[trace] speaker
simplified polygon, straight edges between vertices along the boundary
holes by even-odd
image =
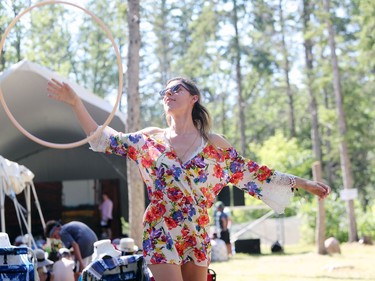
[[[260,239],[242,239],[244,240],[239,240],[235,241],[235,249],[236,253],[240,253],[257,254],[261,254],[260,243]]]

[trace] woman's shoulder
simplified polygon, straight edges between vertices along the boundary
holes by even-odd
[[[145,134],[148,135],[153,135],[157,134],[164,133],[165,129],[164,129],[157,127],[149,127],[145,128],[139,131],[139,133]]]
[[[208,136],[209,138],[208,142],[214,146],[218,148],[225,149],[232,147],[232,146],[227,139],[223,135],[214,133],[210,133]]]

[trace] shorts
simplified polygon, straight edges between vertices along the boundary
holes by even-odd
[[[230,235],[229,230],[222,230],[220,233],[220,239],[222,239],[226,244],[230,244]]]
[[[102,219],[101,224],[100,222],[102,228],[110,228],[111,226],[112,219],[108,219],[107,221],[103,221]]]

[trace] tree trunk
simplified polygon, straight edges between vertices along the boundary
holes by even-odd
[[[168,57],[169,57],[169,52],[168,48],[169,42],[169,37],[170,35],[166,32],[165,31],[167,30],[166,23],[167,19],[168,21],[168,12],[166,9],[166,0],[162,0],[161,3],[161,9],[162,13],[161,20],[161,28],[164,32],[161,33],[162,49],[161,60],[162,58],[161,65],[161,69],[162,81],[163,85],[167,83],[168,79],[170,79],[170,65]]]
[[[5,55],[5,50],[4,52],[3,47],[1,51],[0,49],[0,72],[4,71],[5,69],[5,62],[6,64]],[[4,31],[0,25],[0,34],[4,34],[3,33],[5,30]],[[0,39],[2,38],[1,36]]]
[[[140,129],[140,106],[139,83],[139,65],[140,57],[139,53],[140,47],[140,30],[139,26],[140,22],[139,13],[139,0],[128,0],[128,14],[129,38],[127,70],[127,130],[130,132],[134,132]],[[128,180],[129,204],[129,213],[130,235],[141,248],[142,246],[142,221],[145,203],[144,186],[138,170],[134,163],[129,163],[127,172]]]
[[[343,176],[343,183],[345,189],[351,189],[353,186],[351,163],[348,153],[347,144],[345,139],[346,137],[346,128],[345,113],[343,107],[342,93],[341,86],[340,75],[338,65],[338,60],[336,54],[336,46],[334,30],[332,24],[330,20],[330,0],[323,0],[324,5],[324,9],[326,13],[327,26],[328,30],[329,38],[329,44],[331,52],[331,62],[333,74],[333,86],[335,95],[336,105],[336,109],[338,116],[339,137],[340,139],[339,144],[340,156],[341,168]],[[349,242],[354,242],[358,240],[356,221],[354,210],[354,204],[353,200],[347,200],[347,208],[349,223]]]
[[[318,162],[313,167],[314,180],[321,180],[321,169],[322,158],[321,143],[319,134],[318,111],[317,104],[314,91],[312,85],[313,79],[312,75],[313,67],[313,44],[311,40],[305,37],[304,43],[305,51],[305,58],[307,78],[307,83],[308,91],[310,99],[310,109],[312,126],[311,130],[311,134],[314,157]],[[325,235],[325,217],[324,200],[318,200],[318,210],[316,228],[316,238],[317,252],[322,255],[327,253],[324,245]],[[310,0],[303,0],[303,23],[304,35],[308,32],[309,29],[311,12],[312,11],[311,6]]]
[[[325,233],[326,229],[325,224],[325,214],[324,201],[318,199],[318,209],[316,221],[316,241],[317,249],[319,254],[323,255],[327,254],[327,252],[324,244],[325,238]],[[322,181],[322,170],[321,163],[318,161],[313,164],[313,179],[316,181]]]
[[[247,141],[246,143],[245,128],[245,112],[244,114],[245,107],[242,90],[242,85],[241,62],[241,53],[239,39],[238,24],[237,5],[237,1],[233,0],[233,24],[235,31],[235,47],[236,57],[235,55],[236,63],[236,80],[238,95],[238,118],[240,134],[240,150],[243,156],[246,154],[246,147]]]
[[[290,70],[287,47],[285,40],[285,31],[284,18],[283,13],[282,0],[279,0],[279,12],[280,22],[282,41],[282,51],[284,62],[283,68],[285,81],[286,85],[286,91],[288,99],[289,113],[289,133],[290,137],[294,137],[296,136],[294,111],[294,99],[290,84],[289,74]]]
[[[330,161],[328,161],[324,167],[325,171],[326,178],[329,185],[332,186],[334,183],[334,164]],[[325,146],[327,151],[332,151],[332,144],[330,140],[332,135],[332,130],[329,126],[324,133],[326,135],[326,139],[324,143],[324,147]],[[325,88],[323,88],[323,92],[324,106],[327,109],[331,109],[331,103],[329,98],[329,94]],[[321,58],[324,59],[324,57]]]

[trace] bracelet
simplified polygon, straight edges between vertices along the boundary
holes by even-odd
[[[293,192],[295,191],[293,190],[298,191],[298,188],[296,186],[296,178],[297,177],[293,176],[288,177],[290,178],[290,183],[292,192]]]

